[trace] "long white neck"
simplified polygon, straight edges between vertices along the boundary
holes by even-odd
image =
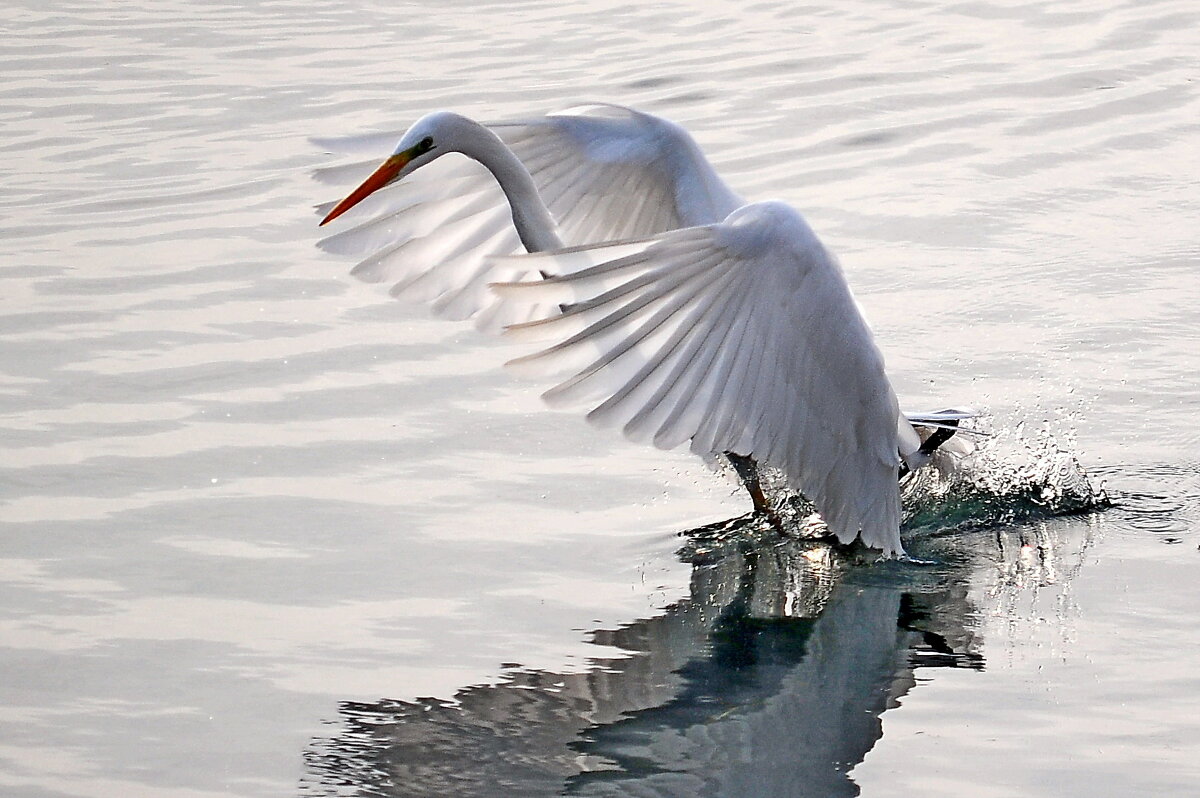
[[[491,172],[508,200],[514,225],[522,243],[530,253],[563,248],[563,243],[558,234],[555,221],[538,193],[535,183],[524,165],[494,132],[472,120],[459,116],[455,139],[456,150],[478,162]]]

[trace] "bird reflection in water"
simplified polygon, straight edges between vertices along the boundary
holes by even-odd
[[[630,657],[599,661],[585,674],[517,670],[499,684],[464,688],[451,703],[435,699],[344,704],[344,730],[311,746],[302,794],[406,796],[693,796],[697,795],[846,796],[859,794],[848,774],[882,735],[880,716],[913,686],[917,667],[983,668],[972,636],[963,622],[973,614],[961,579],[950,578],[955,566],[923,568],[894,562],[863,569],[848,562],[848,555],[820,541],[759,536],[744,521],[691,532],[685,555],[694,561],[690,598],[668,607],[660,616],[594,634],[595,642],[630,652]]]
[[[1110,505],[1103,488],[1094,487],[1073,456],[1049,442],[1018,455],[983,452],[974,477],[939,483],[931,473],[905,484],[906,526],[915,531],[913,553],[925,562],[888,560],[861,566],[866,549],[848,549],[810,538],[778,536],[747,517],[688,531],[680,555],[693,565],[689,597],[666,608],[660,616],[593,633],[594,642],[629,653],[626,657],[596,660],[587,672],[566,674],[514,668],[501,683],[466,687],[451,702],[434,699],[343,704],[342,730],[309,746],[303,795],[442,796],[753,796],[830,798],[860,793],[849,774],[882,736],[881,715],[916,685],[918,668],[983,669],[982,643],[975,633],[983,610],[1002,612],[1017,625],[1029,591],[1065,591],[1090,550],[1096,514]],[[783,505],[793,529],[804,530],[812,506],[791,498]]]

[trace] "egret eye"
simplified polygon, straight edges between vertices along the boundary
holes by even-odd
[[[418,150],[422,152],[430,151],[433,147],[433,140],[431,136],[427,136],[418,143]]]

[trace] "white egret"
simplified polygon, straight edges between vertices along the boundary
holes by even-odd
[[[746,203],[724,184],[685,130],[666,120],[627,108],[593,105],[520,123],[485,126],[448,111],[427,115],[406,131],[391,157],[323,218],[326,224],[378,191],[447,153],[459,153],[485,166],[506,197],[510,218],[483,197],[488,178],[457,175],[445,184],[402,193],[375,218],[325,241],[330,247],[371,253],[354,271],[365,279],[394,281],[393,293],[423,293],[441,312],[461,318],[482,312],[485,323],[533,317],[532,321],[508,325],[509,335],[556,340],[549,348],[509,364],[537,375],[563,371],[571,376],[543,395],[550,404],[591,403],[588,419],[664,449],[688,443],[700,456],[729,453],[761,510],[771,511],[755,484],[754,460],[775,467],[812,502],[836,538],[901,555],[898,471],[921,467],[948,432],[940,430],[923,444],[913,424],[950,430],[969,413],[949,412],[908,419],[901,413],[877,347],[838,264],[797,211],[780,201]]]

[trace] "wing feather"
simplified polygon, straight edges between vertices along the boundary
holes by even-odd
[[[628,384],[588,414],[588,419],[604,425],[620,423],[609,418],[623,413],[627,418],[622,427],[623,433],[632,440],[643,441],[649,439],[657,445],[670,430],[666,423],[671,414],[690,403],[704,372],[696,366],[697,358],[704,359],[705,332],[711,323],[711,313],[714,304],[721,303],[734,279],[729,271],[717,276],[711,287],[712,299],[696,305],[676,330],[671,340],[657,358],[648,359],[639,372],[639,382]],[[640,398],[633,389],[639,385],[649,385],[657,371],[658,379],[649,395]]]
[[[614,367],[618,360],[661,329],[692,296],[687,292],[677,290],[705,274],[703,269],[711,263],[711,259],[681,264],[669,260],[665,276],[657,271],[633,279],[626,285],[618,287],[583,305],[577,314],[570,311],[562,315],[606,314],[565,341],[533,356],[527,362],[557,354],[558,367],[572,363],[573,354],[589,358],[599,348],[600,354],[573,376],[543,395],[549,404],[560,404],[581,400],[586,393],[589,379],[607,367],[620,368],[623,374],[632,366],[629,358]],[[607,304],[624,298],[630,300],[618,308]],[[665,287],[666,291],[653,289]]]
[[[699,440],[703,434],[705,421],[714,407],[719,407],[731,358],[723,356],[734,346],[740,344],[747,319],[746,308],[746,292],[738,292],[736,279],[731,279],[729,283],[731,296],[721,303],[708,328],[711,332],[699,332],[694,338],[694,347],[701,352],[689,374],[691,382],[681,389],[682,400],[674,406],[655,435],[654,442],[659,448],[670,449],[682,444],[694,435],[693,440]],[[713,451],[710,445],[704,452]]]
[[[697,261],[697,272],[692,279],[679,282],[674,289],[662,293],[648,292],[634,304],[656,309],[649,319],[631,331],[636,315],[631,315],[622,326],[613,331],[620,341],[577,375],[566,382],[565,386],[578,379],[588,380],[593,378],[601,394],[606,393],[605,386],[613,382],[613,376],[601,373],[603,369],[619,368],[621,373],[631,373],[621,390],[631,393],[644,393],[662,378],[661,368],[674,352],[696,314],[695,298],[718,277],[707,269],[716,259]],[[589,420],[599,422],[607,417],[607,424],[623,423],[625,416],[619,403],[610,404],[611,399],[588,414]],[[559,387],[547,392],[547,398],[559,399]],[[561,397],[571,401],[571,396]],[[637,410],[627,410],[631,414]]]
[[[781,470],[794,488],[809,496],[834,534],[847,543],[860,535],[867,545],[899,553],[899,495],[896,478],[898,406],[878,351],[837,264],[794,211],[776,202],[745,206],[722,223],[666,233],[638,253],[553,278],[558,287],[576,286],[578,303],[561,316],[533,323],[547,331],[570,332],[555,344],[519,361],[567,371],[567,376],[545,394],[549,402],[590,404],[589,421],[620,428],[626,436],[670,448],[692,439],[692,448],[703,454],[735,450]],[[540,302],[537,283],[510,285],[503,290],[515,302],[526,294]],[[530,260],[544,264],[569,254],[546,253]],[[614,277],[625,281],[609,288]]]

